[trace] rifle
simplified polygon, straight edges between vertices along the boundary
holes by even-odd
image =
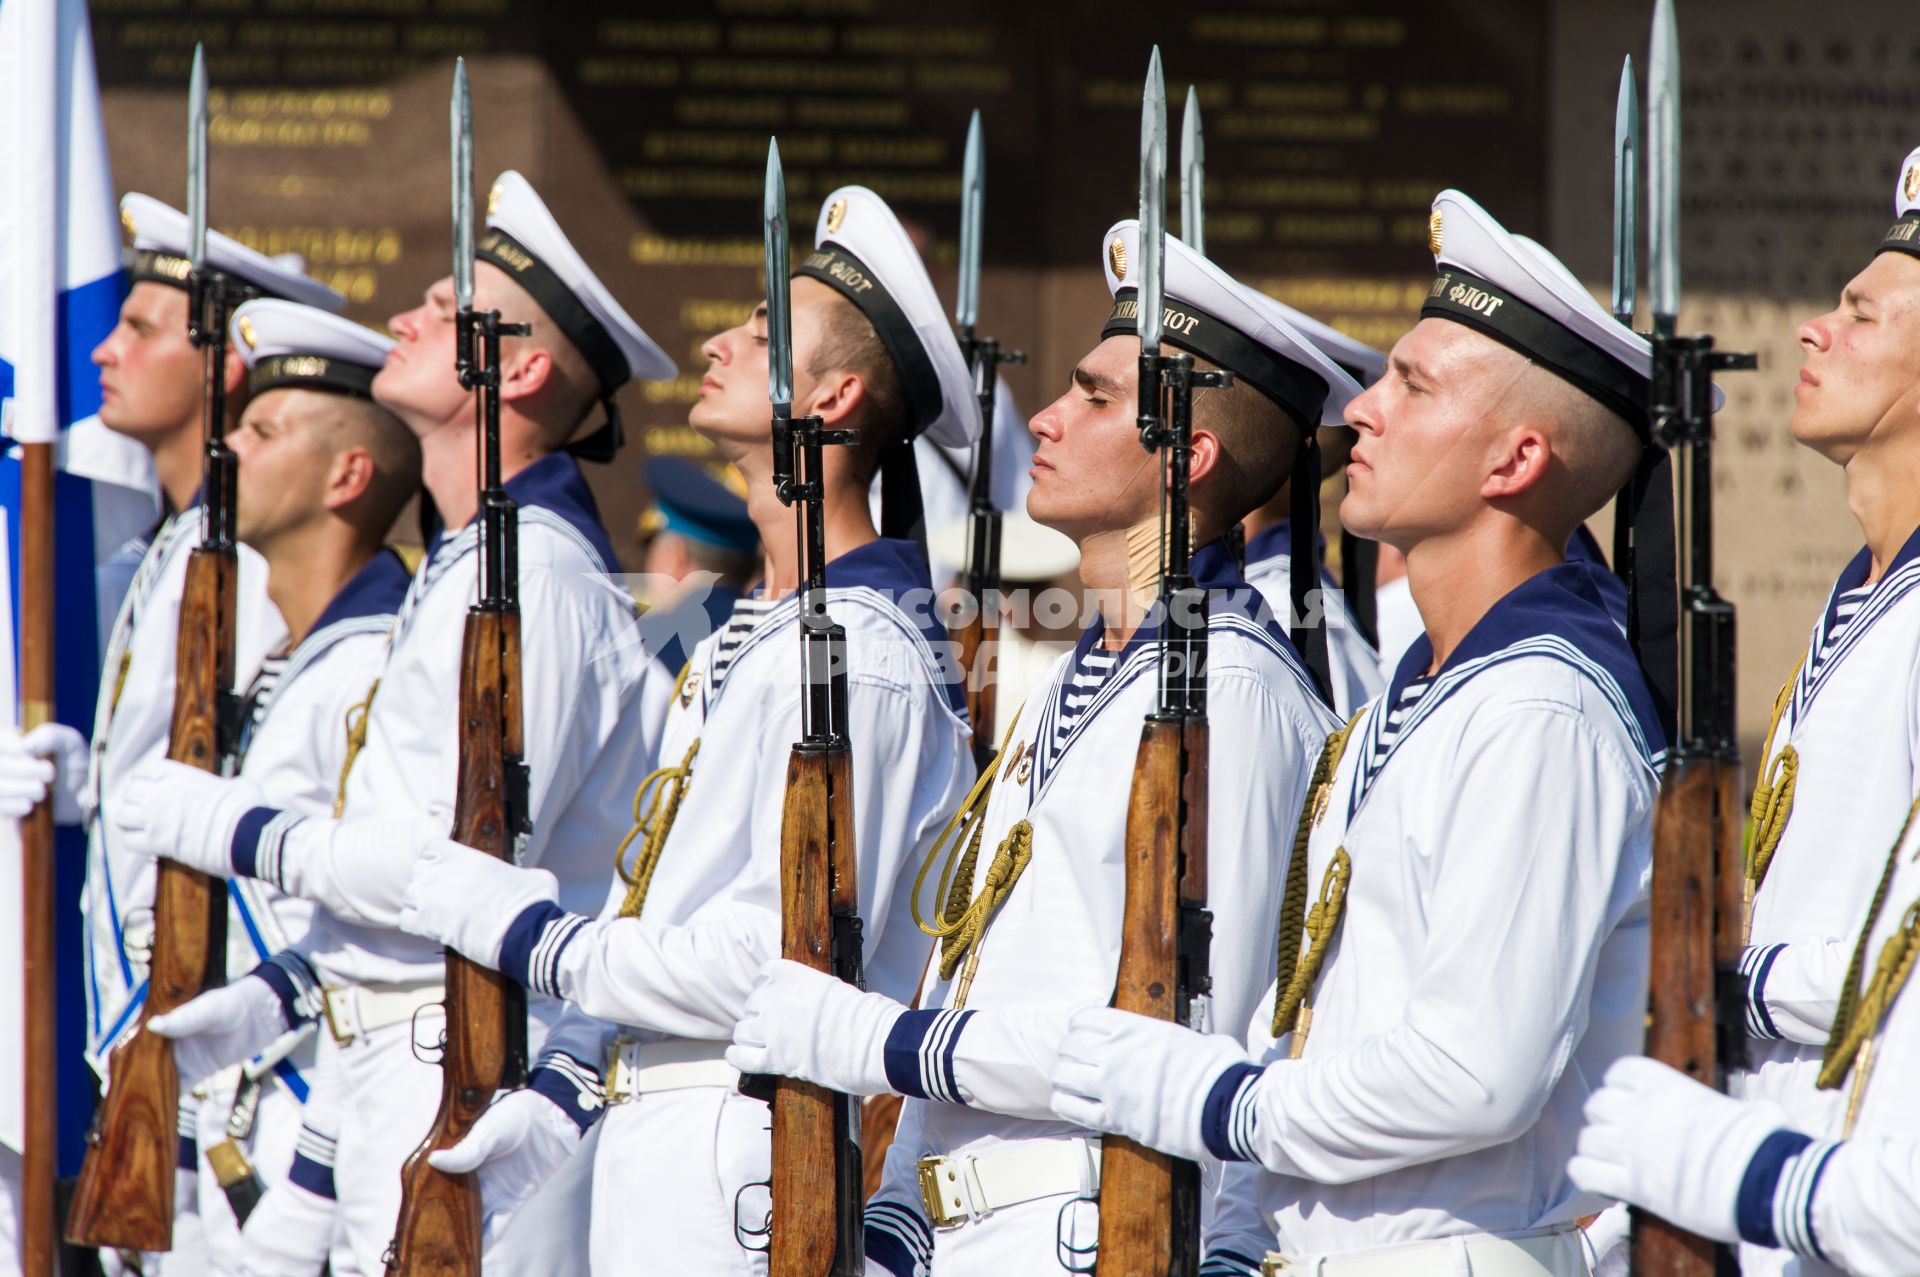
[[[1651,425],[1654,441],[1672,451],[1678,508],[1679,652],[1675,742],[1664,772],[1654,823],[1651,916],[1652,943],[1647,1054],[1715,1087],[1744,1060],[1743,984],[1737,970],[1743,921],[1742,822],[1734,708],[1735,613],[1712,585],[1712,373],[1757,367],[1756,357],[1714,351],[1712,337],[1676,335],[1680,293],[1678,261],[1678,47],[1672,0],[1656,0],[1650,64],[1650,125],[1651,291],[1654,320]],[[1632,1270],[1641,1277],[1698,1277],[1733,1270],[1731,1251],[1646,1212],[1634,1211]]]
[[[109,1087],[93,1131],[67,1219],[66,1238],[76,1245],[151,1251],[171,1249],[180,1085],[171,1041],[147,1031],[148,1020],[181,1006],[225,979],[227,902],[225,882],[164,858],[156,868],[153,943],[146,1000],[135,1033],[111,1054]],[[177,637],[176,682],[168,757],[215,773],[226,753],[234,661],[237,549],[234,521],[238,461],[224,439],[226,340],[234,286],[207,258],[207,83],[202,49],[197,46],[190,79],[188,214],[191,226],[188,336],[203,358],[203,417],[206,439],[202,543],[189,554]]]
[[[982,660],[990,609],[997,615],[1000,584],[1002,515],[992,501],[993,432],[999,367],[1025,363],[1024,352],[1001,349],[996,338],[976,336],[982,253],[984,197],[984,151],[980,112],[971,113],[963,173],[959,274],[955,316],[962,351],[971,371],[982,420],[969,487],[968,560],[961,585],[976,604],[969,620],[957,627],[959,661],[964,674],[968,716],[973,729],[973,751],[977,767],[983,770],[992,765],[997,682],[989,661]]]
[[[1162,66],[1157,46],[1150,61],[1143,104],[1139,234],[1139,359],[1138,426],[1143,447],[1162,454],[1160,589],[1156,607],[1163,621],[1158,706],[1144,721],[1128,806],[1122,939],[1114,1004],[1120,1010],[1191,1024],[1202,1016],[1210,984],[1211,915],[1207,908],[1208,731],[1205,687],[1208,601],[1190,574],[1191,392],[1232,385],[1230,372],[1196,372],[1186,353],[1162,354],[1166,121]],[[1109,1134],[1102,1142],[1097,1271],[1118,1277],[1185,1276],[1199,1266],[1200,1184],[1198,1165]]]
[[[529,325],[502,322],[500,311],[475,309],[472,210],[472,119],[464,59],[456,62],[451,110],[454,262],[457,337],[456,368],[462,386],[474,392],[479,469],[478,549],[480,560],[479,596],[466,618],[461,657],[457,797],[450,837],[484,854],[511,861],[528,827],[528,779],[523,759],[520,614],[517,596],[517,508],[502,486],[500,467],[499,365],[501,337],[529,335]],[[439,1172],[426,1159],[463,1139],[499,1090],[523,1086],[527,1077],[526,992],[512,979],[447,951],[442,1098],[432,1128],[402,1168],[402,1200],[394,1237],[384,1259],[389,1277],[480,1277],[482,1254],[482,1206],[477,1175]]]
[[[770,144],[763,204],[774,479],[781,503],[794,507],[801,579],[799,616],[803,683],[802,732],[789,760],[781,845],[782,956],[861,987],[863,978],[845,663],[845,631],[829,616],[825,572],[822,448],[857,442],[857,430],[825,429],[819,417],[792,418],[792,349],[786,192],[776,140]],[[855,1277],[865,1270],[859,1100],[795,1078],[772,1079],[772,1210],[769,1277]]]

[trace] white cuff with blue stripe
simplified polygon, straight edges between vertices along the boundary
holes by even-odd
[[[314,970],[301,955],[290,950],[283,950],[272,955],[258,965],[250,974],[261,979],[275,992],[281,1004],[285,1028],[290,1030],[317,1019],[325,1006],[320,980]]]
[[[528,906],[515,917],[501,943],[499,970],[531,990],[558,998],[563,996],[558,987],[560,961],[567,947],[590,920],[582,915],[571,914],[552,902],[541,901]]]
[[[877,1200],[866,1206],[864,1243],[866,1258],[893,1277],[916,1277],[927,1270],[931,1262],[933,1239],[930,1223],[910,1206],[902,1202]]]
[[[284,890],[282,871],[282,854],[288,834],[306,819],[297,813],[266,807],[256,807],[247,811],[237,823],[229,845],[230,861],[234,875],[264,880]]]
[[[1765,1001],[1765,984],[1775,962],[1786,947],[1784,943],[1744,948],[1739,963],[1739,970],[1746,983],[1746,1025],[1749,1036],[1757,1039],[1777,1040],[1783,1037],[1773,1021]]]
[[[290,1183],[327,1200],[336,1200],[335,1172],[336,1137],[316,1130],[310,1126],[302,1125],[288,1177]]]
[[[1209,1151],[1223,1162],[1257,1160],[1251,1145],[1257,1129],[1257,1111],[1254,1101],[1255,1084],[1264,1070],[1254,1064],[1236,1064],[1221,1073],[1210,1089],[1204,1102],[1201,1117],[1202,1137]]]
[[[528,1088],[554,1103],[584,1134],[604,1110],[604,1078],[591,1065],[564,1051],[552,1050],[542,1056],[528,1077]]]
[[[1817,1141],[1799,1132],[1779,1130],[1766,1137],[1750,1160],[1736,1197],[1736,1223],[1742,1239],[1763,1247],[1788,1249],[1799,1255],[1829,1262],[1816,1237],[1813,1222],[1814,1202],[1822,1175],[1840,1141]]]
[[[883,1046],[883,1063],[889,1087],[901,1095],[952,1104],[965,1104],[955,1074],[955,1057],[958,1042],[968,1020],[975,1014],[970,1010],[922,1010],[902,1012],[890,1030]]]

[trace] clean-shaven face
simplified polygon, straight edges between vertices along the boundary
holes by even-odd
[[[100,419],[110,430],[146,442],[198,418],[201,413],[203,358],[187,337],[188,296],[183,290],[151,281],[136,282],[122,304],[116,326],[92,353],[92,362],[98,366],[102,396]]]
[[[395,342],[372,386],[374,397],[419,435],[471,412],[472,393],[460,385],[455,362],[457,344],[456,301],[451,276],[433,283],[418,306],[390,317],[388,326]],[[507,275],[489,262],[476,262],[474,304],[476,310],[504,310],[502,299],[513,285]]]
[[[1157,510],[1159,476],[1152,456],[1140,444],[1137,396],[1140,343],[1135,336],[1117,335],[1104,340],[1077,363],[1069,389],[1030,420],[1029,429],[1036,442],[1030,474],[1034,482],[1026,501],[1029,516],[1077,541],[1095,533],[1131,527]]]
[[[767,310],[764,301],[743,324],[716,334],[702,345],[701,352],[709,363],[689,415],[689,424],[706,439],[749,447],[769,445],[772,415],[769,393]],[[837,296],[831,288],[812,278],[802,277],[791,280],[794,414],[803,414],[814,383],[808,372],[825,314]]]
[[[226,436],[238,460],[236,527],[239,540],[264,551],[278,535],[303,527],[324,511],[324,497],[332,472],[333,454],[325,444],[325,416],[335,395],[292,387],[270,390],[249,403],[238,426]]]
[[[1920,409],[1920,259],[1901,252],[1883,252],[1847,284],[1835,309],[1803,324],[1798,334],[1803,354],[1791,427],[1794,439],[1844,466],[1870,439],[1882,442],[1920,427],[1915,418]]]

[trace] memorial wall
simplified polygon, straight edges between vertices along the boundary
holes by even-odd
[[[186,73],[195,41],[206,42],[213,93],[211,205],[216,226],[267,252],[294,252],[349,298],[352,316],[378,326],[448,270],[446,98],[454,55],[468,56],[474,92],[478,180],[512,166],[533,180],[606,282],[682,367],[679,380],[624,390],[629,451],[594,480],[617,545],[631,555],[642,452],[701,453],[684,415],[699,382],[704,336],[740,321],[762,294],[758,207],[768,134],[779,134],[796,227],[809,227],[825,194],[844,182],[871,185],[923,236],[938,287],[951,297],[962,147],[970,110],[981,109],[989,145],[982,326],[1032,357],[1009,377],[1026,412],[1056,395],[1107,311],[1098,258],[1103,230],[1136,205],[1139,88],[1150,44],[1163,46],[1174,135],[1188,82],[1197,86],[1206,122],[1208,252],[1243,278],[1383,348],[1406,329],[1430,279],[1426,206],[1443,185],[1466,189],[1513,229],[1542,238],[1599,290],[1608,278],[1611,119],[1621,55],[1643,52],[1648,6],[1601,0],[1308,0],[1190,5],[870,0],[91,0],[116,182],[178,203],[184,195]],[[1762,350],[1764,371],[1728,381],[1719,504],[1723,583],[1742,611],[1742,725],[1755,734],[1835,570],[1857,544],[1837,470],[1793,447],[1785,429],[1795,372],[1794,322],[1827,307],[1887,219],[1893,169],[1913,143],[1920,30],[1894,2],[1852,0],[1832,32],[1808,32],[1806,4],[1691,0],[1683,6],[1687,323],[1711,325],[1727,348]]]

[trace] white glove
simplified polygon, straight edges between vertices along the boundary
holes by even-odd
[[[241,1232],[235,1270],[239,1277],[318,1277],[329,1256],[337,1203],[289,1182],[279,1183],[264,1193]]]
[[[232,874],[231,842],[237,824],[250,809],[271,805],[260,790],[247,780],[222,778],[183,763],[160,759],[141,764],[127,777],[111,805],[111,820],[121,846],[132,853],[165,857],[222,879]]]
[[[846,1094],[864,1096],[890,1092],[884,1064],[884,1045],[891,1029],[906,1008],[884,995],[862,991],[846,982],[791,961],[777,958],[762,966],[726,1054],[727,1062],[744,1073],[775,1074],[809,1081]]]
[[[484,966],[499,970],[501,946],[513,921],[532,904],[558,902],[558,884],[553,874],[545,870],[519,867],[442,836],[426,842],[413,860],[399,918],[401,929],[439,943]]]
[[[1664,1064],[1638,1055],[1617,1059],[1585,1106],[1586,1125],[1581,1131],[1567,1173],[1579,1188],[1649,1209],[1689,1231],[1722,1242],[1737,1242],[1736,1200],[1750,1161],[1764,1139],[1790,1125],[1785,1111],[1770,1102],[1741,1102],[1704,1086]]]
[[[152,1031],[174,1042],[174,1054],[182,1087],[191,1087],[224,1067],[253,1058],[289,1027],[280,997],[264,978],[252,974],[201,995],[173,1011],[153,1018],[147,1024]]]
[[[78,731],[64,724],[50,721],[23,735],[0,728],[0,817],[21,819],[52,792],[56,824],[77,825],[81,819],[80,796],[85,787],[88,770],[87,742]]]
[[[1181,1025],[1107,1008],[1087,1008],[1073,1014],[1049,1076],[1054,1090],[1052,1108],[1058,1118],[1090,1130],[1111,1132],[1156,1149],[1194,1161],[1214,1160],[1203,1135],[1202,1111],[1213,1084],[1232,1066],[1251,1064],[1242,1044],[1228,1036],[1198,1034]]]
[[[525,1201],[568,1159],[583,1138],[580,1128],[548,1097],[530,1089],[500,1093],[461,1142],[451,1148],[429,1153],[429,1165],[449,1175],[478,1171],[483,1209],[483,1246],[490,1246]]]

